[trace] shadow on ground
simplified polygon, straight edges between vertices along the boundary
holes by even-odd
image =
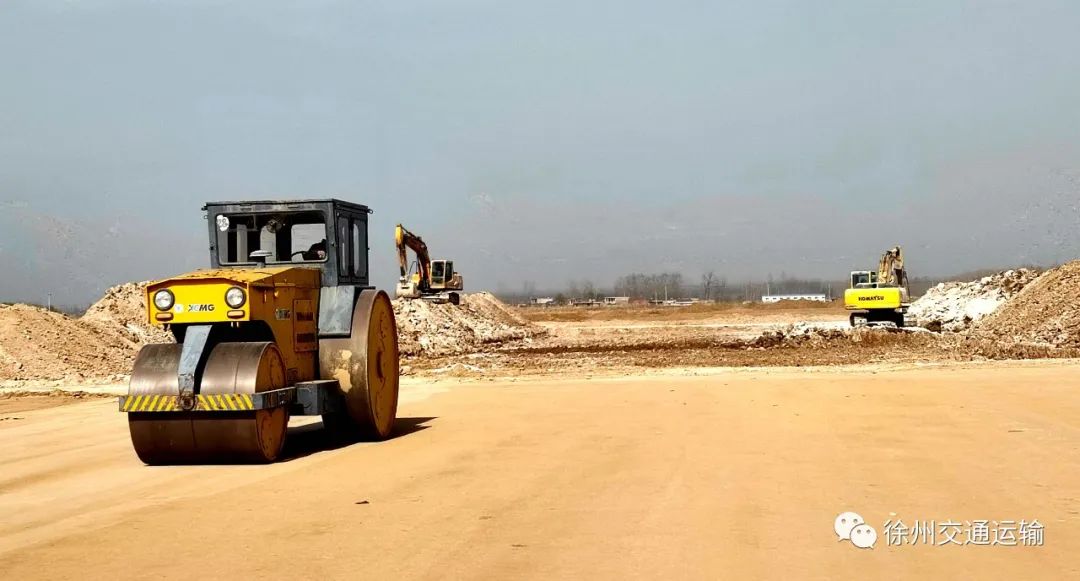
[[[290,461],[322,452],[339,449],[349,446],[379,444],[374,441],[343,438],[324,429],[322,422],[313,423],[289,428],[285,446],[279,461]],[[429,423],[438,418],[432,417],[399,417],[396,421],[393,433],[387,441],[392,441],[429,428]]]

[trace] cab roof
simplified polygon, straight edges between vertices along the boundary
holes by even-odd
[[[242,209],[249,207],[256,211],[267,210],[308,209],[312,205],[324,205],[328,204],[343,208],[370,213],[370,209],[365,205],[334,198],[324,198],[322,199],[260,200],[246,200],[206,202],[202,210],[206,210],[211,207],[233,207]]]

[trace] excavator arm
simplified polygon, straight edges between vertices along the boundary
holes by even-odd
[[[878,285],[891,286],[906,287],[908,282],[904,261],[902,248],[898,246],[886,251],[882,256],[879,262],[878,275]]]
[[[430,285],[431,260],[426,243],[418,236],[405,229],[402,225],[397,224],[395,234],[395,238],[398,256],[401,280],[404,281],[408,273],[408,261],[407,250],[411,249],[416,254],[420,280],[420,288],[427,289]]]

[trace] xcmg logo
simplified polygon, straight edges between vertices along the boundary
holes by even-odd
[[[189,304],[188,307],[188,312],[212,312],[215,310],[215,306],[212,304]]]

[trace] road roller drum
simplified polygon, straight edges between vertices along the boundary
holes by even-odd
[[[339,431],[352,432],[355,436],[372,439],[385,439],[390,435],[396,418],[399,388],[399,359],[396,324],[390,299],[384,291],[364,290],[357,301],[352,318],[352,333],[351,337],[324,339],[320,341],[320,371],[322,378],[336,380],[346,405],[347,418],[341,414],[324,414],[324,423]]]
[[[132,441],[139,458],[148,464],[235,462],[268,462],[276,459],[284,443],[288,419],[288,407],[282,406],[271,409],[247,410],[231,395],[260,393],[285,387],[285,373],[281,356],[276,346],[266,341],[216,344],[208,357],[200,384],[199,399],[221,405],[221,410],[184,411],[160,413],[156,410],[129,413],[128,418]],[[143,348],[136,361],[128,395],[159,396],[181,400],[177,379],[181,349],[179,345],[150,345]],[[157,396],[155,408],[176,405]]]

